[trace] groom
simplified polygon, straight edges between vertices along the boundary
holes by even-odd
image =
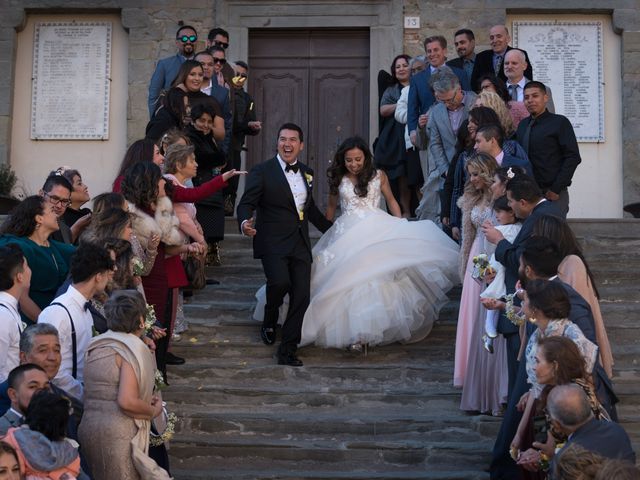
[[[266,302],[261,337],[265,345],[275,344],[279,310],[285,295],[289,294],[289,308],[282,330],[282,340],[277,352],[278,365],[303,366],[296,355],[297,346],[300,341],[303,318],[310,300],[311,246],[308,230],[309,221],[324,233],[332,225],[316,207],[312,195],[313,171],[297,160],[303,148],[303,133],[300,127],[292,123],[286,123],[278,130],[277,145],[277,156],[253,167],[247,178],[245,191],[237,208],[237,216],[241,231],[244,235],[253,237],[254,258],[261,259],[266,278]],[[257,212],[255,220],[253,212]]]

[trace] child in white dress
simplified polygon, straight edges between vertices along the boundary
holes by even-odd
[[[509,206],[506,196],[502,196],[495,200],[493,207],[496,217],[499,223],[496,227],[503,235],[506,240],[512,243],[522,227],[521,223],[517,222],[514,212]],[[480,295],[481,299],[490,298],[498,300],[502,298],[506,295],[505,277],[505,269],[503,265],[497,261],[493,252],[489,261],[490,267],[495,273],[494,279]],[[500,313],[499,309],[487,310],[485,321],[485,333],[482,338],[483,343],[485,348],[489,353],[493,353],[493,341],[497,336],[497,326]],[[495,250],[495,245],[489,243],[486,250]]]

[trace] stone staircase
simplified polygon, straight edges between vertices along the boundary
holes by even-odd
[[[188,359],[185,365],[171,368],[165,398],[181,419],[170,450],[173,476],[177,479],[487,479],[485,471],[500,419],[465,414],[458,409],[460,392],[451,386],[459,288],[454,289],[431,334],[421,342],[409,345],[392,345],[371,349],[367,356],[306,346],[299,353],[306,366],[299,368],[277,366],[273,356],[276,348],[263,345],[258,335],[258,324],[251,319],[255,292],[264,280],[260,262],[253,260],[249,240],[232,233],[227,235],[222,251],[224,265],[209,272],[222,283],[197,293],[185,308],[191,327],[174,346],[174,352]],[[584,245],[602,292],[602,308],[616,358],[616,386],[622,400],[618,411],[637,448],[640,444],[640,371],[638,364],[640,346],[638,281],[640,277],[640,221],[574,222],[574,227]],[[227,223],[227,232],[237,232],[235,223]]]

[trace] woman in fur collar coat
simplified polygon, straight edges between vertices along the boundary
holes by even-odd
[[[182,359],[168,355],[168,345],[171,334],[171,323],[175,313],[175,299],[178,287],[187,286],[187,280],[180,258],[180,253],[203,253],[203,247],[196,242],[186,243],[185,235],[180,231],[178,219],[173,210],[172,202],[166,192],[173,186],[163,178],[159,167],[151,162],[141,162],[131,167],[127,172],[122,184],[122,192],[129,205],[129,210],[132,216],[132,228],[143,248],[147,248],[154,234],[161,236],[158,251],[153,267],[148,275],[141,277],[147,302],[154,307],[157,319],[167,330],[167,335],[156,343],[156,356],[158,367],[166,378],[167,356],[171,358],[173,363]]]

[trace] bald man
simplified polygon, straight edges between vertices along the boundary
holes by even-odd
[[[525,75],[528,65],[524,51],[516,48],[514,48],[506,52],[504,59],[504,73],[507,79],[506,81],[507,89],[513,101],[524,102],[524,86],[532,80]],[[548,100],[545,107],[552,113],[555,113],[554,103],[552,97],[551,90],[547,85],[547,90]]]
[[[484,75],[489,74],[497,76],[506,82],[506,78],[503,67],[505,54],[513,48],[509,46],[511,38],[505,25],[494,25],[489,32],[489,40],[491,48],[477,54],[474,65],[471,81],[471,85],[474,91],[480,92],[480,84],[479,79]],[[526,51],[522,50],[524,52],[527,65],[524,75],[529,79],[533,78],[532,68]]]

